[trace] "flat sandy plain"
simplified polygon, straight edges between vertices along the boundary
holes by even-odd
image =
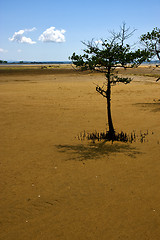
[[[136,142],[130,143],[91,142],[78,140],[77,135],[85,130],[86,132],[101,131],[106,130],[106,100],[96,92],[94,83],[102,84],[105,80],[103,74],[89,73],[80,73],[73,70],[68,66],[55,66],[45,69],[38,67],[13,66],[15,67],[0,67],[0,212],[0,240],[121,240],[160,240],[160,81],[156,82],[155,76],[160,76],[160,68],[153,70],[152,66],[124,71],[120,73],[133,77],[133,81],[127,85],[120,84],[112,87],[112,115],[115,128],[118,132],[122,130],[128,133],[135,131],[137,137]],[[144,142],[140,143],[140,133],[148,133]]]

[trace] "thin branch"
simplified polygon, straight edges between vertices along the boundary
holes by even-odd
[[[97,85],[96,90],[96,91],[102,95],[103,97],[107,98],[107,89],[106,91],[101,88],[101,87]]]

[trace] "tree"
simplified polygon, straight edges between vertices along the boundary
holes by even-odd
[[[156,27],[156,28],[153,29],[151,33],[149,32],[148,32],[145,34],[141,35],[140,40],[142,44],[146,47],[147,51],[149,51],[153,58],[157,57],[156,58],[160,61],[160,29]],[[157,83],[160,79],[160,76],[156,81]],[[160,65],[160,64],[157,64],[156,67],[159,67]]]
[[[7,61],[0,60],[0,64],[4,64],[5,63],[6,65]]]
[[[86,42],[81,42],[85,45],[84,54],[82,55],[78,55],[74,53],[71,57],[72,62],[78,69],[83,70],[91,70],[105,73],[106,81],[103,87],[97,86],[96,91],[106,98],[107,102],[107,112],[109,129],[107,132],[107,136],[109,140],[115,140],[115,131],[112,120],[111,113],[111,86],[117,83],[122,83],[127,84],[131,82],[131,78],[126,78],[120,77],[115,74],[115,69],[118,68],[124,68],[124,69],[136,67],[146,60],[150,58],[150,53],[146,49],[144,50],[136,49],[138,50],[132,50],[130,45],[125,43],[126,40],[132,36],[135,30],[131,31],[130,32],[130,28],[126,28],[125,22],[120,28],[120,32],[116,33],[112,30],[111,35],[107,40],[99,40],[97,44],[94,40]]]
[[[160,62],[160,29],[156,27],[157,28],[155,28],[150,32],[152,33],[148,32],[145,34],[141,35],[140,40],[141,42],[152,55],[152,57],[157,57]]]

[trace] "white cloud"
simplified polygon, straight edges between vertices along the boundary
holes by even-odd
[[[18,54],[19,53],[23,51],[20,49],[17,50]]]
[[[1,48],[0,49],[0,53],[3,53],[8,52],[8,51]]]
[[[64,34],[66,31],[62,29],[63,30],[55,30],[55,27],[51,27],[47,29],[40,35],[39,40],[39,41],[46,42],[53,42],[60,43],[65,42],[65,38]]]
[[[31,32],[37,30],[34,26],[33,28],[29,29],[25,29],[25,31]]]
[[[104,42],[102,40],[98,40],[94,42],[97,44],[102,44]]]
[[[33,39],[24,36],[22,35],[26,32],[30,32],[36,30],[36,28],[31,28],[33,29],[28,29],[20,30],[17,32],[15,32],[13,36],[11,37],[13,38],[9,38],[10,41],[14,41],[19,43],[23,43],[34,44],[37,42],[33,41],[31,40]]]

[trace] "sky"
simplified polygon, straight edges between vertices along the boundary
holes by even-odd
[[[102,38],[105,39],[110,35],[109,31],[119,31],[121,25],[124,21],[131,30],[136,29],[134,35],[130,41],[137,42],[141,34],[151,31],[155,27],[160,28],[160,0],[136,0],[132,1],[122,0],[78,0],[29,0],[25,1],[21,0],[0,0],[0,59],[10,61],[67,61],[69,56],[74,52],[81,54],[84,47],[81,41],[87,41],[93,39],[96,41]]]

